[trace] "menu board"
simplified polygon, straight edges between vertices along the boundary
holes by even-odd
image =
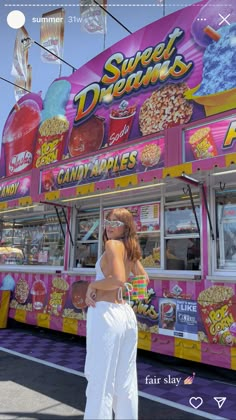
[[[146,231],[150,232],[155,231],[159,231],[160,227],[160,203],[158,202],[150,202],[152,203],[143,204],[132,206],[126,206],[125,208],[130,211],[133,216],[134,219],[136,224],[137,232],[141,232]],[[104,218],[106,218],[106,214],[113,208],[109,208],[104,210]]]
[[[140,209],[140,219],[141,225],[152,225],[156,226],[159,225],[159,203],[154,203],[156,204],[150,204],[141,206]]]

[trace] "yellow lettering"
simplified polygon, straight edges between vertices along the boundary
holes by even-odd
[[[110,84],[115,82],[119,79],[120,75],[120,71],[117,67],[117,66],[112,64],[113,61],[119,64],[124,60],[124,57],[122,53],[115,53],[107,60],[104,67],[106,71],[112,75],[110,76],[106,74],[102,77],[101,82],[105,84]]]
[[[232,146],[233,141],[235,141],[236,139],[236,121],[232,121],[230,124],[223,143],[223,148],[227,148]]]

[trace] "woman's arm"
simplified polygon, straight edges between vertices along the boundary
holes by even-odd
[[[146,277],[148,284],[149,282],[149,277],[143,266],[140,261],[141,260],[137,260],[137,261],[133,263],[132,270],[131,268],[133,275],[134,273],[134,276],[140,275],[144,275]]]

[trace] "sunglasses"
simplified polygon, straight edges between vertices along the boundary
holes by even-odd
[[[106,227],[110,227],[115,228],[123,226],[124,224],[123,222],[116,220],[110,220],[104,219],[104,226]]]

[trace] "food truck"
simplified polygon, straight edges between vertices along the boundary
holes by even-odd
[[[86,334],[86,308],[84,300],[87,283],[94,280],[96,259],[103,253],[102,237],[104,216],[109,208],[126,206],[134,216],[142,254],[142,263],[149,275],[148,298],[130,302],[137,316],[139,331],[139,348],[154,352],[236,370],[236,186],[234,174],[236,170],[236,112],[235,59],[236,21],[235,10],[231,9],[230,24],[218,25],[217,5],[212,13],[211,2],[203,3],[176,12],[145,27],[109,48],[69,76],[53,80],[44,98],[30,93],[21,98],[9,113],[2,135],[3,144],[1,157],[0,206],[1,239],[0,256],[0,290],[11,290],[9,317],[20,322],[83,336]]]

